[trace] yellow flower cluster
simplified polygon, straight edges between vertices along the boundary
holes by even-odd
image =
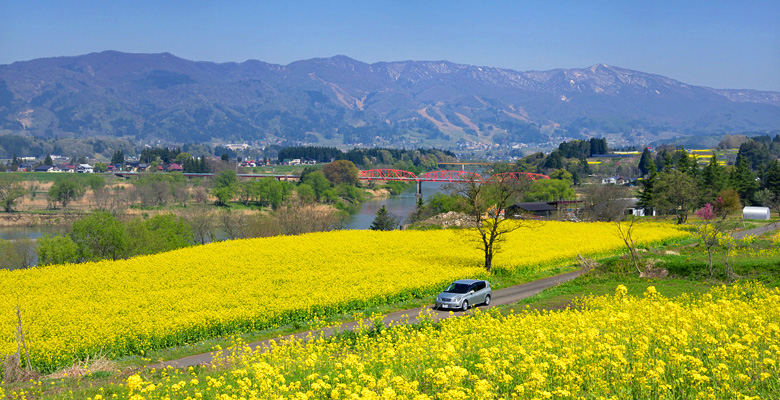
[[[776,398],[780,384],[780,313],[780,291],[753,284],[717,288],[697,297],[664,298],[652,286],[640,297],[627,295],[625,287],[618,287],[615,295],[584,299],[578,308],[554,312],[525,312],[503,316],[496,312],[478,312],[473,316],[445,320],[437,324],[402,325],[329,338],[318,336],[271,345],[254,352],[242,344],[235,347],[223,363],[204,369],[148,371],[128,377],[124,388],[115,389],[120,398],[139,396],[149,400],[170,398],[249,399],[489,399],[753,399]]]
[[[463,231],[444,230],[440,231],[339,231],[293,236],[223,242],[124,260],[46,267],[20,271],[0,271],[0,332],[0,359],[15,351],[16,305],[20,307],[32,362],[42,371],[51,371],[98,352],[113,357],[195,341],[200,339],[266,329],[282,324],[309,321],[316,317],[435,293],[448,282],[458,278],[487,276],[481,268],[482,256],[473,236]],[[509,269],[539,269],[572,259],[578,254],[592,254],[618,251],[621,244],[611,224],[552,223],[524,228],[510,234],[493,264]],[[647,224],[637,231],[640,241],[653,242],[687,235],[669,225]]]

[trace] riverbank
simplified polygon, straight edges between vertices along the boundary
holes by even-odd
[[[4,213],[0,214],[0,227],[46,227],[67,225],[81,218],[85,213],[48,213],[14,212],[12,213]]]

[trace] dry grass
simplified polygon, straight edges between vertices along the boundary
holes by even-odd
[[[58,371],[46,376],[46,378],[53,379],[59,379],[67,377],[76,377],[98,372],[105,372],[116,371],[117,367],[116,363],[108,359],[102,355],[98,355],[91,358],[90,357],[75,364],[68,368]]]
[[[22,368],[19,350],[11,355],[7,356],[3,362],[3,381],[8,383],[28,381],[31,379],[36,380],[41,376],[36,372]]]

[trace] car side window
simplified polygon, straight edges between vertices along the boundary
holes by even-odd
[[[476,285],[476,290],[478,291],[484,289],[486,286],[484,282],[477,282]]]

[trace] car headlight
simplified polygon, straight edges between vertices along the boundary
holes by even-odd
[[[459,301],[463,298],[461,296],[457,296],[453,298],[453,301]]]

